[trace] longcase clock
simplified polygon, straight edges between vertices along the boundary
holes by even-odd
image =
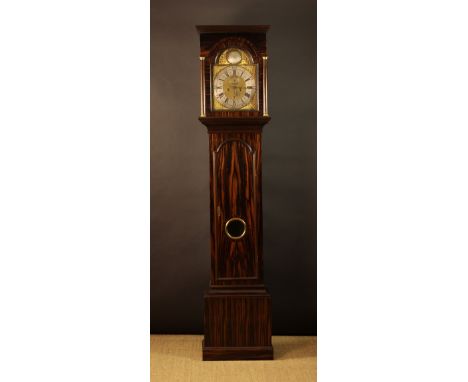
[[[261,153],[262,128],[271,119],[268,115],[266,34],[269,26],[197,26],[200,38],[201,115],[199,119],[207,128],[209,137],[210,167],[211,274],[209,287],[204,296],[204,325],[203,360],[256,359],[273,359],[273,350],[271,340],[272,321],[271,316],[271,298],[263,282]]]

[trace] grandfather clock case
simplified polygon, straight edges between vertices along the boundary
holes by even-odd
[[[261,153],[262,128],[270,119],[268,112],[268,99],[266,34],[269,26],[196,26],[200,36],[200,66],[201,88],[200,120],[207,128],[209,139],[211,253],[211,274],[209,287],[204,296],[204,323],[203,360],[258,360],[273,359],[271,299],[263,280]]]

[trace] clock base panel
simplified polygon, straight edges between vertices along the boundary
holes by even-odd
[[[271,298],[266,289],[251,288],[253,289],[233,290],[226,289],[226,291],[212,290],[206,292],[204,298],[205,302],[204,321],[205,334],[203,344],[203,360],[266,360],[273,359],[273,350],[271,340],[272,327],[271,310]]]

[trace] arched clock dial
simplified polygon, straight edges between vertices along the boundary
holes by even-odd
[[[230,110],[236,110],[241,109],[249,104],[256,93],[256,82],[253,74],[245,68],[241,66],[232,65],[226,67],[218,72],[214,79],[214,97],[221,105]]]

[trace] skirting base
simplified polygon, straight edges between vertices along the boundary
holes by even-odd
[[[251,347],[206,347],[203,340],[202,346],[203,348],[203,360],[206,361],[234,360],[273,360],[273,346]]]

